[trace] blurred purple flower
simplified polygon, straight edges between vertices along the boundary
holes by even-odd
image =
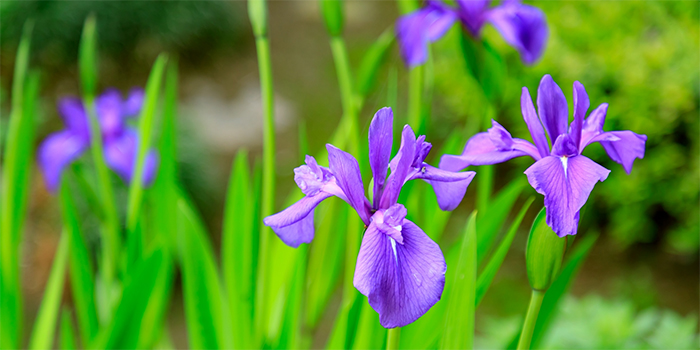
[[[573,121],[567,129],[568,115],[568,104],[562,91],[549,75],[545,75],[539,85],[537,99],[539,119],[527,88],[523,86],[521,100],[522,113],[535,145],[523,139],[512,138],[509,132],[496,121],[492,121],[493,126],[486,132],[478,133],[467,142],[461,155],[443,155],[439,168],[451,171],[458,171],[472,165],[486,165],[499,163],[521,156],[529,156],[537,161],[525,171],[532,188],[545,196],[544,204],[547,209],[547,223],[560,237],[576,234],[580,211],[597,181],[605,181],[610,171],[604,168],[581,154],[586,146],[598,141],[613,161],[620,163],[629,175],[635,158],[644,158],[646,136],[629,131],[619,131],[603,132],[603,126],[608,106],[605,102],[585,117],[591,103],[583,85],[577,81],[573,84],[574,112]],[[551,152],[545,133],[545,129],[550,141],[554,140]]]
[[[107,165],[126,181],[130,182],[133,174],[139,142],[137,132],[125,124],[126,119],[138,115],[143,103],[144,94],[142,89],[136,88],[131,90],[126,100],[122,100],[120,93],[115,89],[108,89],[95,100],[95,110],[99,125],[104,146],[104,154]],[[41,144],[38,151],[39,164],[43,172],[47,187],[50,191],[55,192],[59,186],[62,173],[64,168],[84,153],[91,143],[88,115],[82,102],[79,98],[69,97],[60,100],[58,104],[58,111],[65,123],[66,129],[49,135]],[[146,157],[143,179],[145,183],[150,183],[154,176],[157,163],[157,156],[155,152],[149,151]]]
[[[425,63],[427,59],[428,44],[437,40],[443,36],[458,18],[472,37],[480,37],[482,28],[486,22],[491,23],[501,34],[506,42],[518,50],[524,63],[532,64],[540,58],[544,51],[548,35],[548,29],[544,13],[539,9],[529,5],[521,4],[519,0],[505,0],[493,8],[489,7],[490,0],[457,0],[457,8],[450,7],[436,0],[428,0],[426,6],[418,10],[400,17],[397,22],[396,29],[398,40],[403,58],[407,65],[411,67]]]
[[[375,115],[369,128],[369,158],[374,182],[371,203],[366,197],[357,160],[351,155],[327,143],[330,168],[320,167],[312,156],[306,156],[306,164],[295,169],[295,180],[305,197],[281,212],[265,218],[263,223],[272,228],[282,241],[292,247],[311,242],[314,236],[314,209],[321,201],[332,196],[338,197],[350,204],[357,212],[367,228],[362,241],[355,271],[354,284],[358,290],[369,298],[369,303],[380,316],[380,323],[387,328],[401,327],[415,321],[440,299],[444,286],[445,261],[439,246],[428,237],[417,225],[406,219],[407,209],[397,202],[402,186],[409,180],[422,179],[433,185],[441,210],[453,210],[462,199],[475,173],[445,171],[431,166],[424,162],[431,148],[431,144],[425,141],[425,136],[416,137],[412,129],[407,124],[403,129],[400,149],[391,161],[393,114],[391,108],[382,108]]]

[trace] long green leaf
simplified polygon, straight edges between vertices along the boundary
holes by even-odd
[[[478,277],[477,281],[476,296],[476,306],[478,306],[492,282],[496,274],[500,268],[509,250],[513,240],[524,217],[527,211],[534,200],[534,197],[530,197],[525,203],[511,225],[507,233],[492,256],[484,269]]]
[[[31,33],[33,26],[33,22],[27,22],[24,28],[23,35],[18,48],[12,87],[12,109],[6,139],[2,179],[2,193],[0,193],[0,266],[0,306],[3,310],[0,314],[0,348],[19,348],[22,332],[22,301],[19,273],[19,261],[20,223],[16,221],[24,209],[20,207],[24,201],[21,197],[26,196],[28,181],[21,178],[29,176],[26,165],[30,164],[31,155],[24,144],[33,142],[31,135],[26,135],[33,132],[31,115],[26,114],[24,110],[27,91],[25,87],[30,48]]]
[[[189,344],[191,348],[204,349],[230,348],[232,344],[229,340],[230,333],[225,321],[227,307],[223,295],[223,290],[217,270],[213,251],[202,222],[186,199],[183,197],[178,200],[178,207],[179,247],[181,259],[185,310]]]
[[[471,349],[473,344],[475,317],[475,295],[477,268],[477,244],[476,211],[470,215],[467,222],[464,239],[462,243],[459,262],[455,268],[454,278],[452,282],[452,292],[450,296],[448,309],[444,325],[443,335],[440,344],[440,349]]]
[[[80,334],[83,344],[91,342],[97,333],[98,324],[97,317],[97,311],[95,303],[95,294],[93,270],[86,244],[80,228],[78,216],[71,194],[72,193],[69,181],[64,181],[60,191],[61,209],[63,224],[70,237],[71,246],[71,250],[69,266],[71,286],[76,310]]]
[[[518,179],[510,183],[497,194],[494,200],[489,202],[490,203],[485,213],[482,214],[477,225],[479,228],[478,243],[477,248],[478,260],[481,264],[496,240],[499,230],[513,206],[517,198],[526,186],[526,181],[523,179]]]
[[[59,341],[59,349],[69,350],[78,349],[75,337],[75,333],[70,313],[67,309],[64,309],[61,316],[60,336]]]
[[[251,190],[250,172],[248,163],[247,150],[241,150],[237,154],[232,168],[225,208],[222,238],[222,258],[223,276],[229,302],[233,328],[234,347],[238,349],[247,349],[253,347],[251,336],[252,327],[252,302],[254,295],[254,275],[252,255],[253,247],[253,208],[250,204],[253,200]]]
[[[395,28],[392,26],[384,31],[371,46],[361,61],[357,77],[357,87],[360,99],[364,100],[376,83],[378,71],[385,59],[395,37]],[[359,107],[361,110],[361,104]]]
[[[70,236],[64,229],[56,252],[42,302],[35,323],[29,345],[29,349],[46,349],[52,346],[53,341],[60,308],[61,299],[63,290],[70,246]]]
[[[360,305],[360,314],[357,329],[354,337],[352,349],[378,349],[383,347],[387,333],[385,329],[380,325],[378,315],[365,300],[361,300]]]
[[[96,18],[94,14],[90,14],[87,18],[85,22],[81,40],[79,55],[79,70],[83,95],[88,102],[92,102],[96,94],[97,76],[97,47]]]
[[[143,179],[145,166],[146,155],[150,147],[153,136],[153,126],[155,119],[156,109],[161,90],[161,85],[167,61],[167,55],[161,53],[156,60],[149,76],[145,91],[144,104],[139,117],[139,137],[137,157],[134,173],[132,178],[136,180],[130,182],[127,209],[127,228],[130,240],[139,238],[134,237],[142,202],[144,182],[139,179]]]

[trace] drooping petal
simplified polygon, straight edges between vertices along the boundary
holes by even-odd
[[[645,149],[645,144],[647,139],[646,135],[637,134],[631,131],[614,131],[601,134],[594,138],[592,142],[596,142],[596,139],[611,135],[619,139],[616,141],[609,141],[601,140],[600,143],[604,148],[611,159],[616,162],[622,165],[626,172],[630,174],[635,158],[644,159]]]
[[[494,144],[488,132],[483,132],[475,135],[468,141],[461,155],[443,155],[440,162],[439,168],[451,171],[458,171],[472,165],[490,165],[504,162],[513,158],[528,155],[528,154],[520,150],[515,149],[500,151]]]
[[[573,87],[574,115],[574,119],[570,127],[569,133],[571,136],[572,140],[577,148],[580,146],[581,136],[583,127],[583,123],[587,112],[590,106],[590,102],[584,86],[579,82],[575,80]]]
[[[577,214],[585,203],[595,184],[606,179],[610,171],[606,169],[584,156],[579,155],[570,158],[549,156],[541,159],[531,166],[525,172],[532,187],[539,193],[545,195],[544,204],[547,210],[547,223],[559,237],[575,234],[577,229]]]
[[[314,237],[314,208],[324,200],[332,196],[331,194],[325,192],[321,192],[312,196],[306,196],[284,210],[276,214],[264,218],[263,223],[267,226],[271,227],[281,240],[290,247],[296,248],[302,243],[310,243]]]
[[[404,220],[402,227],[403,244],[397,244],[393,239],[379,231],[375,225],[370,225],[364,235],[358,256],[353,285],[363,294],[368,297],[370,305],[380,315],[380,324],[386,328],[401,327],[413,322],[427,312],[441,297],[444,288],[446,265],[444,257],[438,245],[434,242],[416,225],[408,220]]]
[[[393,141],[392,128],[393,130],[393,113],[390,107],[386,107],[379,110],[375,115],[371,122],[369,129],[369,159],[374,181],[373,190],[373,194],[374,202],[378,205],[373,205],[373,209],[377,209],[386,178],[390,159]]]
[[[122,117],[122,100],[120,92],[115,89],[109,89],[95,99],[95,109],[100,125],[103,137],[106,141],[112,138],[119,137],[123,130],[124,124]]]
[[[65,167],[81,155],[88,146],[88,139],[69,130],[64,130],[48,136],[39,147],[38,152],[38,161],[43,173],[47,188],[50,192],[54,192],[59,188],[62,173]]]
[[[397,154],[390,163],[391,173],[387,181],[386,187],[382,195],[379,208],[388,208],[397,202],[400,191],[408,176],[415,156],[416,137],[413,131],[409,125],[405,125],[402,134],[402,139],[400,148]]]
[[[550,75],[546,74],[541,80],[538,91],[537,101],[539,116],[547,132],[552,143],[556,140],[559,135],[567,132],[568,118],[568,107],[566,99],[560,87],[555,83]]]
[[[439,206],[443,211],[450,211],[455,209],[461,202],[469,185],[476,174],[472,171],[458,172],[445,170],[433,167],[425,163],[423,169],[412,177],[415,179],[422,179],[429,183],[433,188],[436,195]]]
[[[412,67],[425,63],[428,53],[428,44],[442,37],[452,25],[456,19],[456,14],[449,8],[445,6],[438,6],[430,2],[426,7],[408,14],[400,17],[397,22],[396,29],[397,38],[402,56],[407,66]]]
[[[127,98],[123,103],[122,112],[123,112],[122,116],[125,118],[131,117],[135,117],[139,115],[144,101],[144,96],[145,94],[142,88],[137,87],[131,89]]]
[[[515,48],[520,53],[522,61],[527,64],[533,64],[542,56],[548,37],[548,28],[544,12],[538,8],[531,6],[513,2],[496,7],[488,13],[488,21],[493,24],[503,37],[505,41]]]
[[[347,197],[348,202],[356,211],[366,225],[368,225],[370,216],[369,211],[369,205],[364,195],[364,186],[362,180],[358,162],[352,155],[339,149],[332,145],[328,144],[326,145],[329,156],[329,166],[332,173],[335,177],[337,183]]]
[[[528,88],[523,86],[521,97],[521,108],[523,117],[534,142],[541,157],[545,157],[549,155],[549,147],[542,124],[536,113]]]
[[[63,98],[58,102],[57,107],[59,114],[64,121],[68,130],[77,136],[90,140],[90,133],[88,117],[83,104],[79,98],[67,97],[68,98]]]
[[[137,158],[139,139],[135,130],[127,128],[116,138],[112,139],[104,144],[105,160],[108,166],[118,174],[125,182],[130,183],[132,179],[135,168]],[[158,161],[157,156],[153,151],[149,151],[144,159],[143,180],[144,185],[149,185],[154,179]]]
[[[490,1],[491,0],[456,0],[459,8],[460,19],[469,32],[474,38],[479,36],[484,23],[486,19],[486,15]]]

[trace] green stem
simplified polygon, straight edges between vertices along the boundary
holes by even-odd
[[[94,111],[94,102],[92,96],[86,96],[85,101],[86,109],[89,115],[91,138],[91,151],[97,175],[98,188],[104,215],[104,220],[102,224],[102,230],[104,234],[102,238],[102,264],[101,268],[105,294],[105,300],[108,304],[101,309],[107,312],[102,315],[103,321],[111,319],[112,307],[111,291],[116,274],[117,265],[121,242],[119,236],[119,221],[114,194],[110,179],[110,175],[105,162],[103,150],[102,136],[99,124]]]
[[[529,349],[534,330],[539,312],[546,291],[539,291],[533,289],[526,317],[523,326],[517,348],[518,350],[525,349]]]
[[[414,67],[409,73],[409,90],[408,113],[408,124],[418,133],[423,132],[422,117],[423,91],[424,83],[424,65]]]
[[[264,116],[263,178],[262,197],[262,218],[273,214],[274,209],[275,181],[275,139],[274,116],[273,85],[269,42],[267,37],[263,35],[258,35],[256,41]],[[261,226],[261,233],[259,246],[258,273],[256,292],[256,327],[258,335],[262,336],[262,330],[265,319],[264,312],[264,296],[269,244],[271,230],[266,226]]]
[[[387,344],[386,350],[396,350],[399,348],[400,338],[400,333],[401,329],[402,328],[398,327],[396,328],[388,329]]]

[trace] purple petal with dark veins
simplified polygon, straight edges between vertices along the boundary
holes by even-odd
[[[547,132],[552,143],[556,140],[559,135],[567,132],[568,118],[568,107],[566,99],[560,87],[555,83],[550,75],[546,74],[541,80],[538,90],[537,103],[539,116]]]
[[[380,324],[386,328],[402,327],[413,322],[423,315],[441,298],[445,282],[446,263],[441,250],[416,224],[404,219],[402,227],[403,244],[397,244],[390,237],[380,232],[372,223],[368,228],[363,238],[359,253],[353,282],[358,291],[368,297],[370,305],[380,315]]]
[[[574,118],[571,124],[569,133],[577,149],[580,145],[581,137],[583,127],[583,123],[587,112],[590,106],[590,102],[584,86],[579,82],[575,80],[573,87],[574,114]]]
[[[386,107],[379,110],[375,115],[371,122],[369,129],[369,159],[374,181],[373,190],[373,198],[376,205],[373,204],[373,208],[377,210],[379,201],[386,179],[388,170],[388,166],[391,156],[393,141],[392,128],[393,130],[393,113],[390,107]]]
[[[544,12],[538,8],[532,6],[511,2],[511,3],[499,6],[488,12],[488,21],[493,24],[503,37],[505,41],[515,48],[520,53],[522,61],[527,64],[534,64],[542,55],[547,42],[548,34],[548,28]]]
[[[72,132],[69,130],[65,130],[51,134],[43,141],[38,150],[38,161],[43,174],[48,191],[54,192],[58,189],[64,168],[81,155],[88,146],[88,140],[84,137]]]
[[[416,137],[413,131],[408,124],[403,128],[401,146],[397,154],[390,163],[392,171],[388,178],[386,187],[382,195],[379,208],[388,208],[397,202],[400,191],[408,176],[415,156]]]
[[[302,243],[310,243],[314,237],[314,208],[324,200],[332,196],[331,194],[325,192],[321,192],[313,196],[306,196],[279,213],[264,218],[263,223],[267,226],[271,227],[281,240],[290,247],[296,248]]]
[[[346,195],[348,202],[357,212],[367,226],[369,223],[370,214],[367,201],[364,195],[364,188],[358,162],[352,155],[339,149],[331,144],[326,145],[329,156],[329,166],[332,173],[335,177],[338,185]]]
[[[541,122],[536,113],[529,91],[526,87],[523,87],[521,97],[521,108],[523,117],[541,158],[549,155],[549,145]]]
[[[585,203],[595,184],[606,179],[610,171],[606,169],[584,156],[579,155],[570,158],[549,156],[541,159],[531,166],[525,172],[532,187],[539,193],[545,195],[544,202],[547,212],[547,223],[559,237],[575,234],[577,229],[577,214]]]

